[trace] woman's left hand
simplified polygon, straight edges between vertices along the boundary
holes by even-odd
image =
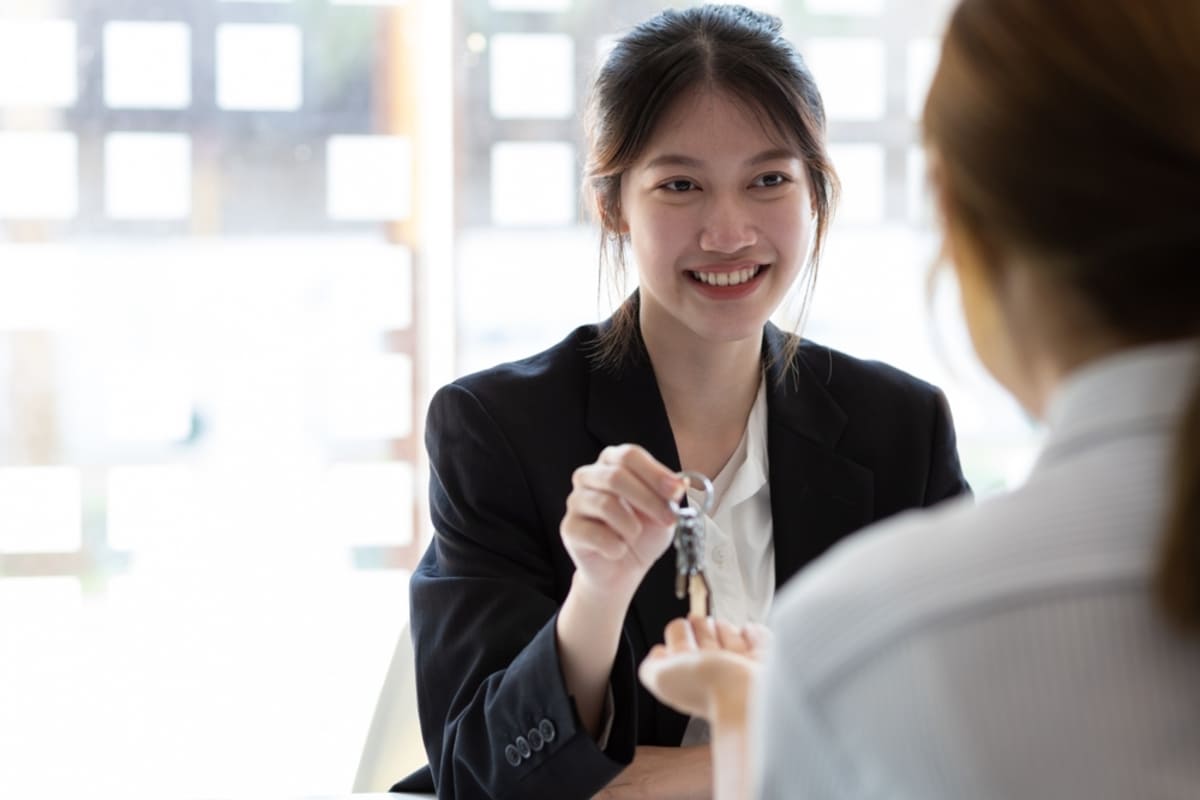
[[[739,720],[745,716],[749,693],[770,636],[766,628],[759,625],[750,625],[743,629],[705,617],[693,616],[674,620],[664,630],[665,643],[653,647],[639,668],[640,680],[657,699],[682,713],[716,722],[722,719]]]

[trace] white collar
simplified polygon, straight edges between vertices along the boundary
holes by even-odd
[[[1176,425],[1200,379],[1200,340],[1193,339],[1130,348],[1088,363],[1066,377],[1052,396],[1047,408],[1046,421],[1049,433],[1038,463],[1051,462],[1093,442],[1148,429],[1168,429]]]
[[[723,476],[731,469],[735,470],[730,479],[728,487],[721,495],[719,508],[732,509],[755,495],[768,480],[768,469],[766,436],[767,422],[767,407],[764,375],[760,382],[741,442],[734,456],[722,471]],[[739,460],[738,452],[745,455]]]

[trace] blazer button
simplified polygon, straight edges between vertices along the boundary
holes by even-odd
[[[530,757],[532,751],[530,743],[524,737],[518,736],[515,742],[517,750],[522,759],[526,759]]]
[[[543,719],[539,724],[538,729],[545,742],[548,743],[554,741],[556,734],[556,729],[553,723],[548,719]]]
[[[504,749],[505,758],[511,766],[516,767],[520,765],[522,761],[522,758],[516,747],[510,744]]]
[[[541,751],[545,745],[545,741],[541,733],[537,728],[532,728],[527,734],[527,740],[534,751]]]

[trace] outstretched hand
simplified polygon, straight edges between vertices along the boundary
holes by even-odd
[[[674,620],[665,628],[664,643],[653,647],[638,669],[641,681],[658,700],[682,713],[716,722],[723,720],[740,721],[745,717],[751,687],[770,638],[767,628],[752,624],[743,629],[705,617],[692,616]]]

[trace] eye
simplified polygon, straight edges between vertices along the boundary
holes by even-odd
[[[767,173],[755,179],[754,185],[766,188],[772,188],[781,186],[791,181],[791,178],[784,173]]]
[[[687,179],[673,179],[660,185],[661,188],[674,193],[684,193],[695,189],[695,183]]]

